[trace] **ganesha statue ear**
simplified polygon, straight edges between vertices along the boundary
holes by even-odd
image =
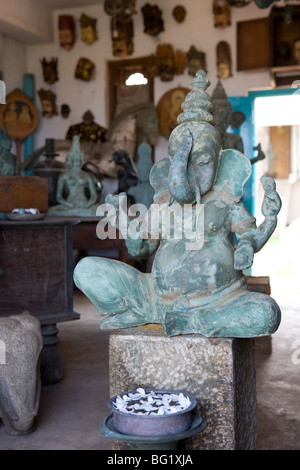
[[[213,189],[215,191],[222,191],[228,196],[232,198],[235,202],[239,202],[243,196],[243,186],[250,177],[252,172],[252,168],[250,160],[245,155],[239,151],[234,149],[228,149],[220,152],[219,157],[219,161],[217,173]]]

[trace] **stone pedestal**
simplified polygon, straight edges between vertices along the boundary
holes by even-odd
[[[256,387],[254,361],[254,343],[253,339],[208,338],[198,335],[185,335],[167,338],[159,325],[151,325],[142,327],[120,330],[110,336],[110,390],[111,396],[140,387],[180,390],[193,394],[198,402],[197,410],[207,422],[207,427],[202,433],[180,442],[178,448],[184,450],[255,450],[257,445],[256,424]],[[128,449],[127,443],[115,442],[114,449]]]

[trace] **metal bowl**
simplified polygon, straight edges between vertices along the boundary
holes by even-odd
[[[145,392],[147,393],[152,391],[156,393],[174,394],[178,395],[181,393],[190,399],[191,403],[189,407],[183,410],[173,413],[162,415],[154,415],[132,414],[117,410],[114,404],[117,397],[122,397],[131,393],[136,393],[136,390],[122,393],[114,396],[108,401],[107,406],[113,411],[113,423],[116,430],[121,433],[134,436],[165,436],[180,433],[190,428],[192,420],[192,412],[197,404],[195,397],[185,392],[171,390],[157,389],[146,389]]]

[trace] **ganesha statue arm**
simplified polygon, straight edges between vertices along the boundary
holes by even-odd
[[[262,248],[271,236],[277,225],[277,215],[281,208],[281,200],[276,190],[276,184],[272,177],[262,176],[261,181],[265,192],[262,207],[262,213],[265,217],[263,222],[256,228],[255,220],[252,216],[249,226],[245,229],[241,217],[237,216],[237,220],[233,229],[237,235],[238,243],[234,258],[234,268],[238,270],[243,270],[249,268],[253,263],[254,254]]]
[[[158,238],[151,238],[148,232],[148,222],[150,215],[150,211],[144,211],[145,206],[138,204],[129,209],[129,216],[134,208],[141,214],[133,219],[127,215],[127,198],[126,193],[121,193],[117,195],[108,194],[104,202],[114,208],[112,212],[112,216],[108,218],[112,226],[117,228],[121,233],[122,237],[125,239],[125,243],[128,253],[140,259],[145,259],[151,256],[154,252],[159,242]]]

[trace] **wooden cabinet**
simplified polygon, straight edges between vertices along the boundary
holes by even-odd
[[[294,44],[296,39],[300,37],[300,6],[293,6],[292,16],[288,17],[286,7],[279,7],[275,6],[271,9],[269,17],[239,22],[237,24],[237,71],[243,71],[261,69],[270,69],[271,77],[271,82],[273,86],[291,86],[294,81],[300,78],[300,64],[297,64],[294,53]]]

